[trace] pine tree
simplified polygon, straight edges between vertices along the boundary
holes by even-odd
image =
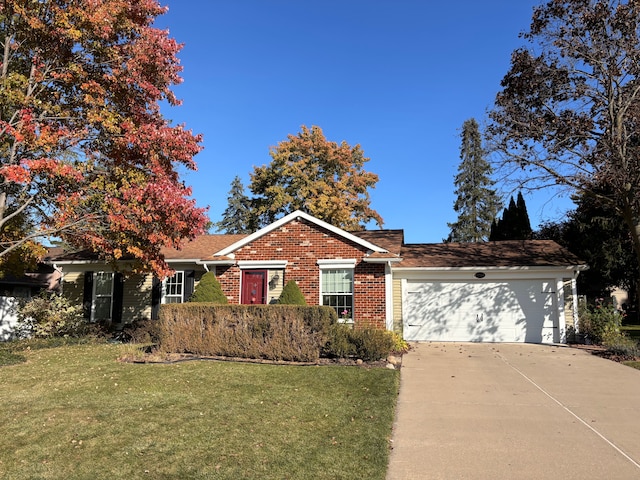
[[[533,232],[530,224],[530,220],[528,214],[525,202],[521,192],[519,192],[516,204],[517,205],[518,219],[518,233],[523,239],[527,239],[531,238]]]
[[[244,194],[245,189],[239,176],[236,176],[231,183],[231,188],[228,194],[228,205],[223,214],[222,220],[213,224],[217,230],[228,234],[246,234],[251,233],[257,229],[259,225],[256,225],[251,212],[252,210],[251,199]]]
[[[478,124],[475,119],[471,118],[463,123],[461,138],[460,157],[461,161],[454,183],[456,187],[455,193],[457,197],[454,206],[454,211],[458,212],[458,218],[456,222],[447,224],[451,230],[448,241],[459,242],[477,242],[485,240],[489,237],[492,223],[500,206],[500,202],[495,190],[492,188],[494,184],[490,177],[492,170],[490,165],[486,159]]]

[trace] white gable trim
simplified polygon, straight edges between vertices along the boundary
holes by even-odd
[[[375,252],[388,253],[386,250],[332,225],[316,218],[304,212],[298,210],[274,222],[218,252],[213,255],[218,256],[229,255],[238,249],[296,219],[303,219],[355,243]]]
[[[320,259],[316,262],[321,270],[326,269],[354,269],[356,265],[356,259]]]
[[[284,269],[289,261],[286,260],[274,260],[270,261],[258,260],[241,260],[237,262],[239,269]]]

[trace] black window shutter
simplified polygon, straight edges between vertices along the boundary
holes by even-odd
[[[152,289],[151,312],[151,320],[157,320],[159,316],[159,310],[161,302],[162,288],[162,282],[154,275],[152,282]]]
[[[113,277],[114,283],[113,288],[112,311],[112,323],[122,323],[123,309],[124,276],[121,272],[116,272]]]
[[[184,301],[187,302],[193,293],[195,286],[195,270],[186,270],[185,273],[184,297]]]
[[[84,280],[83,303],[83,315],[86,320],[91,320],[91,314],[93,295],[93,271],[88,271],[84,273]]]

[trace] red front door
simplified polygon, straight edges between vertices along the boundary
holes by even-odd
[[[266,288],[267,270],[245,270],[242,274],[242,283],[241,304],[265,304],[266,296],[265,297]]]

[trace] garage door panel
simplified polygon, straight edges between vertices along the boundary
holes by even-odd
[[[406,285],[404,335],[407,340],[501,342],[554,342],[554,293],[550,286],[553,282],[514,280],[515,281],[492,282],[482,281],[471,283],[466,281],[432,282],[408,281]]]

